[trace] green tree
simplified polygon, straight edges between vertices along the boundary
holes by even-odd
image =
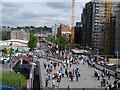
[[[29,46],[30,50],[33,50],[36,46],[38,42],[38,37],[33,34],[31,34],[30,37],[30,39],[28,43],[28,48]]]
[[[2,53],[6,56],[8,53],[8,51],[5,47],[2,51]]]
[[[64,49],[68,48],[69,41],[67,37],[63,36],[60,36],[57,40],[59,50],[66,50]]]
[[[54,43],[56,42],[54,37],[53,36],[49,36],[45,39],[48,41]]]

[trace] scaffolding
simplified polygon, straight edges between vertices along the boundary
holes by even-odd
[[[110,48],[110,14],[112,10],[112,0],[106,0],[105,5],[105,17],[106,19],[105,28],[106,26],[105,31],[105,47],[104,48],[105,54],[109,54]]]

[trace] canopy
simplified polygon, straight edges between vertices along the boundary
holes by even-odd
[[[85,50],[73,49],[72,48],[72,52],[78,54],[86,53],[85,52]]]

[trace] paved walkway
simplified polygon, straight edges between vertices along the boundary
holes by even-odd
[[[78,80],[77,82],[75,77],[73,82],[71,82],[69,77],[68,79],[66,76],[63,78],[61,80],[59,88],[67,88],[68,84],[70,87],[71,88],[100,88],[100,81],[96,80],[98,79],[93,76],[94,70],[94,68],[90,67],[87,66],[87,64],[86,62],[84,66],[81,62],[79,66],[80,66],[81,73],[81,77],[79,78],[79,82]],[[41,59],[43,58],[39,59],[41,68],[42,83],[43,87],[45,87],[45,83],[46,73],[45,69],[43,65],[43,63],[49,63],[52,61],[46,61],[46,59]],[[112,77],[111,76],[111,80],[107,81],[113,83],[114,78]],[[68,69],[71,70],[72,68],[76,68],[76,67],[75,63],[74,66],[73,64],[71,68]],[[51,83],[53,82],[49,81],[49,87],[52,87]],[[57,72],[55,71],[59,69],[59,68],[58,66],[56,70],[53,70],[53,72]]]

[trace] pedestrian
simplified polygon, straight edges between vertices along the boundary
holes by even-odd
[[[69,63],[71,68],[72,65],[72,62]]]
[[[68,63],[66,63],[67,69],[68,67]]]
[[[70,90],[70,86],[68,84],[67,89],[68,90]]]
[[[111,83],[108,85],[109,89],[110,90],[112,90],[112,86]]]
[[[117,79],[115,79],[113,83],[114,87],[114,90],[118,89],[117,88]]]
[[[76,76],[76,81],[78,81],[78,78],[79,76],[77,71]]]
[[[98,72],[98,80],[100,80],[100,74]]]
[[[73,81],[74,75],[72,73],[70,77],[71,79],[71,81]]]
[[[52,64],[54,65],[54,69],[56,69],[56,67],[57,63]]]
[[[59,63],[58,61],[58,65],[59,67]]]
[[[61,79],[59,76],[57,79],[58,87],[60,85]]]
[[[110,80],[110,71],[108,71],[107,74],[108,80]]]
[[[107,79],[103,78],[103,85],[105,88],[106,84],[106,80]]]
[[[43,63],[45,70],[46,68],[46,63]]]
[[[65,73],[68,78],[68,73],[67,69],[65,69]]]
[[[52,88],[55,88],[55,81],[56,80],[52,79]]]
[[[64,77],[65,71],[65,69],[62,69],[62,77]]]
[[[118,81],[118,88],[120,88],[120,78]]]
[[[45,82],[45,86],[48,87],[48,80],[49,80],[46,76]]]
[[[48,64],[48,68],[50,68],[50,64]]]
[[[100,85],[101,83],[101,87],[103,87],[103,80],[101,80]]]
[[[52,71],[52,64],[50,67]]]

